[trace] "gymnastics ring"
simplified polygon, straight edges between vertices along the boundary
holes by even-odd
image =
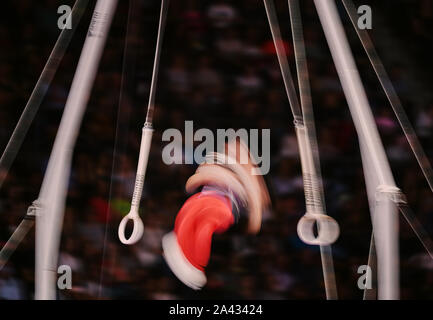
[[[127,245],[133,244],[139,241],[141,238],[143,234],[144,230],[144,226],[142,221],[137,212],[133,211],[131,211],[122,219],[119,225],[118,231],[118,235],[120,240],[123,244],[129,244]],[[132,233],[128,239],[126,238],[125,233],[126,226],[129,220],[133,220],[133,229]]]
[[[323,214],[314,214],[306,213],[299,221],[297,227],[297,231],[298,235],[303,242],[307,244],[314,245],[329,245],[333,243],[338,239],[340,232],[339,226],[335,219],[327,215]],[[317,223],[318,236],[314,235],[314,223]]]

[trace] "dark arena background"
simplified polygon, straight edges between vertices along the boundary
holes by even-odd
[[[161,1],[153,0],[119,0],[74,149],[57,264],[71,266],[73,288],[57,291],[57,299],[254,299],[301,300],[326,298],[319,247],[303,243],[297,235],[297,223],[306,211],[301,166],[293,121],[263,3],[251,0],[174,0],[170,2],[162,47],[153,124],[154,130],[140,211],[145,233],[138,243],[127,247],[119,241],[117,229],[121,220],[129,211],[136,173],[142,128],[146,114],[155,50]],[[172,128],[185,132],[185,121],[193,121],[194,129],[207,128],[214,132],[219,128],[270,129],[270,172],[264,176],[271,199],[271,209],[263,213],[262,230],[256,235],[246,234],[244,217],[226,232],[214,235],[209,263],[206,269],[207,283],[203,290],[193,291],[175,277],[162,256],[161,238],[172,229],[177,213],[189,196],[184,185],[199,164],[164,164],[161,152],[168,142],[161,139],[164,130]],[[363,299],[363,292],[358,285],[358,268],[368,262],[372,225],[357,134],[313,0],[301,0],[300,4],[327,213],[339,223],[340,235],[332,250],[339,299]],[[368,31],[427,156],[433,156],[433,25],[433,1],[427,0],[356,0],[355,5],[369,5],[372,11],[372,29]],[[74,1],[64,0],[2,0],[0,15],[0,148],[3,152],[61,31],[58,27],[59,5],[74,6]],[[0,242],[3,247],[23,218],[32,202],[37,199],[96,1],[90,1],[10,170],[0,170],[4,182],[0,190]],[[396,183],[404,193],[417,218],[429,235],[433,235],[433,196],[341,2],[337,4]],[[399,215],[399,283],[401,299],[433,299],[433,263],[403,216]],[[35,299],[35,228],[32,227],[0,272],[0,299]],[[287,1],[276,0],[275,4],[292,76],[297,77]]]

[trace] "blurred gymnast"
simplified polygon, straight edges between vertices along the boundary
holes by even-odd
[[[189,178],[186,184],[186,191],[190,193],[200,188],[199,192],[190,197],[184,204],[177,215],[175,222],[174,230],[163,237],[162,244],[164,257],[172,272],[186,285],[198,291],[205,285],[207,280],[204,271],[210,257],[212,237],[214,233],[222,233],[238,222],[241,212],[248,212],[248,233],[256,234],[261,229],[262,212],[270,205],[270,198],[264,181],[252,157],[244,143],[239,140],[233,140],[225,145],[225,153],[211,153],[206,156],[206,161],[200,165],[194,175]]]

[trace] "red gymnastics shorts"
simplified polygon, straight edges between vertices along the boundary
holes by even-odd
[[[201,288],[207,282],[203,272],[208,263],[210,257],[212,237],[214,233],[223,233],[236,221],[232,213],[232,206],[230,200],[226,197],[214,191],[206,191],[194,195],[187,200],[180,210],[176,218],[174,231],[166,235],[163,240],[164,257],[171,269],[181,281],[195,289]]]

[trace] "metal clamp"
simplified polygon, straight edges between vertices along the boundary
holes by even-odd
[[[26,215],[26,217],[34,217],[38,216],[40,211],[42,208],[42,204],[40,200],[38,199],[37,199],[32,202],[32,203],[28,208]]]
[[[405,204],[407,204],[407,200],[406,197],[399,188],[395,186],[385,185],[379,185],[376,189],[376,201],[380,201],[383,196],[387,197],[387,198],[393,202],[398,205]]]

